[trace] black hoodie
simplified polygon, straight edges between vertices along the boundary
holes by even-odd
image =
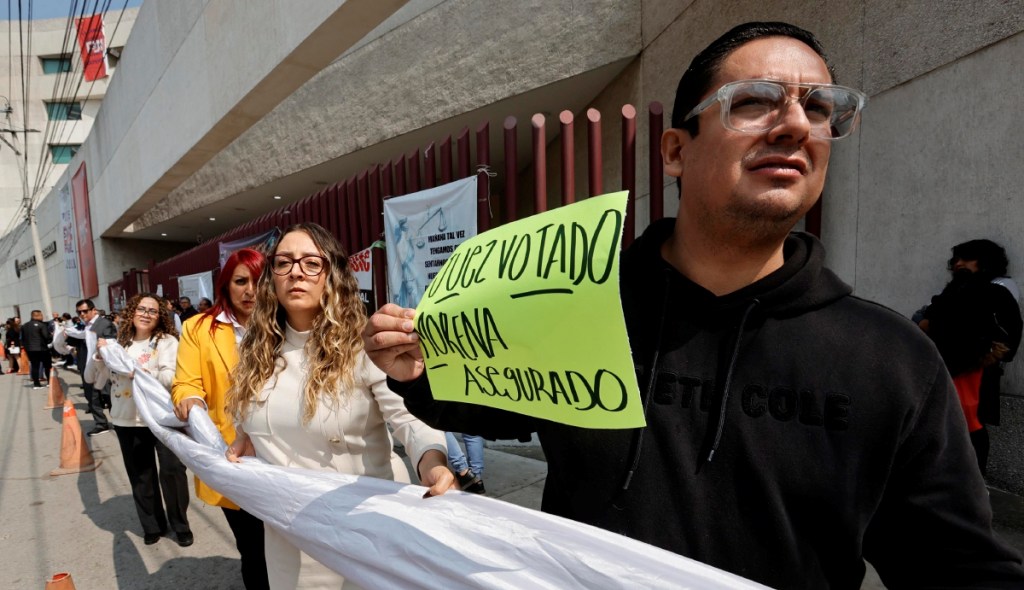
[[[549,465],[542,510],[629,536],[777,588],[860,588],[866,559],[872,562],[888,587],[1024,588],[1020,556],[993,537],[989,504],[951,381],[932,343],[912,323],[890,310],[850,295],[851,289],[823,265],[824,248],[809,234],[792,234],[785,243],[785,266],[760,281],[720,298],[681,275],[660,257],[660,246],[673,232],[672,218],[654,223],[623,257],[621,295],[648,426],[632,430],[586,430],[472,405],[433,401],[425,378],[408,384],[391,382],[411,412],[436,428],[498,438],[523,438],[537,431]]]

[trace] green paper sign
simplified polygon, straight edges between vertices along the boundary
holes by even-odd
[[[598,429],[632,428],[646,426],[621,308],[619,290],[619,256],[627,193],[620,192],[592,198],[514,222],[471,238],[458,247],[431,282],[419,304],[415,322],[434,398],[484,405],[575,426]]]

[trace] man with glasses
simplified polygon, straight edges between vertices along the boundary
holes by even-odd
[[[192,307],[191,301],[189,297],[184,296],[179,298],[179,304],[182,310],[180,316],[181,320],[183,323],[198,313],[196,309]]]
[[[65,328],[67,336],[78,339],[76,344],[77,354],[77,362],[82,378],[84,391],[88,405],[87,412],[93,415],[94,428],[87,434],[91,437],[106,433],[111,429],[103,408],[109,407],[109,394],[104,398],[104,391],[95,389],[88,377],[91,373],[88,367],[94,363],[98,338],[116,339],[116,329],[111,321],[100,315],[91,299],[82,299],[76,305],[77,314],[84,324],[84,328]]]
[[[431,426],[497,438],[525,437],[537,431],[549,464],[542,509],[641,540],[774,587],[858,589],[865,573],[864,559],[874,564],[887,587],[1024,588],[1021,557],[994,538],[985,486],[974,459],[952,383],[936,350],[912,323],[884,308],[851,295],[851,288],[825,267],[822,244],[806,233],[789,233],[822,194],[832,144],[854,132],[866,100],[860,91],[836,85],[820,44],[811,33],[785,23],[750,23],[734,28],[707,47],[693,61],[679,82],[672,121],[661,142],[665,173],[679,179],[679,218],[655,221],[623,256],[620,285],[627,327],[648,426],[632,430],[586,430],[472,405],[432,400],[412,324],[415,311],[388,305],[372,317],[363,335],[370,358],[391,377],[388,385],[405,397],[408,409]]]

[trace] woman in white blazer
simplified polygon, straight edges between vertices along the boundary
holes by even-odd
[[[455,479],[447,465],[444,433],[429,428],[407,412],[403,400],[387,388],[386,377],[365,355],[360,334],[366,322],[365,309],[341,245],[329,232],[317,224],[302,223],[285,230],[256,287],[256,303],[240,351],[228,395],[228,410],[236,416],[237,437],[227,452],[230,461],[248,453],[275,465],[328,470],[406,482],[411,481],[404,463],[393,451],[392,433],[403,443],[422,483],[435,495],[455,488]],[[267,527],[265,545],[270,588],[350,588],[343,578],[293,547],[284,536]]]

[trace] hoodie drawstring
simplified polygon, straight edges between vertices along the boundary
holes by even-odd
[[[669,301],[671,284],[669,271],[666,270],[664,274],[665,287],[661,305],[654,352],[648,381],[643,402],[643,414],[646,419],[650,401],[653,395],[657,373],[657,367],[664,331],[664,320]],[[629,488],[633,477],[638,467],[642,450],[642,442],[646,427],[638,429],[634,436],[633,455],[630,466],[621,489],[613,502],[614,507],[621,509],[618,500]]]
[[[711,462],[718,447],[724,430],[726,415],[726,408],[731,386],[732,378],[742,338],[743,331],[750,314],[756,306],[760,303],[758,299],[753,299],[744,311],[737,330],[735,342],[726,373],[719,410],[718,421],[713,442],[706,460],[707,464]]]

